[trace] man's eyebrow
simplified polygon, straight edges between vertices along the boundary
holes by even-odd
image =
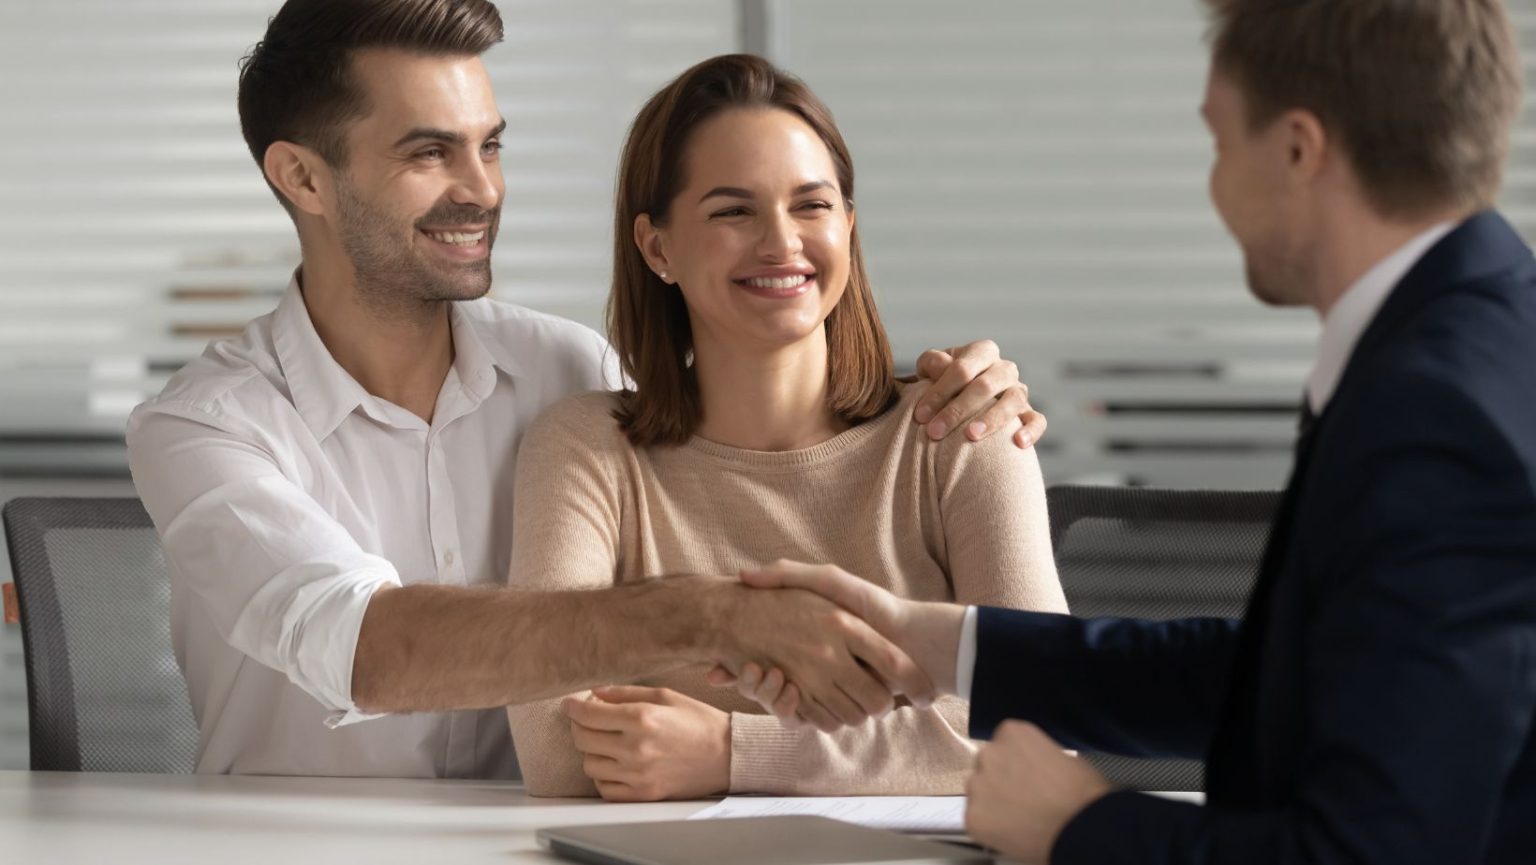
[[[462,133],[433,127],[417,127],[412,129],[394,143],[393,148],[398,149],[419,141],[434,141],[456,146],[462,146],[468,143],[468,136]],[[485,140],[490,140],[500,135],[507,128],[507,121],[503,119],[485,136]]]
[[[467,143],[467,137],[463,133],[428,127],[418,127],[412,129],[394,143],[394,148],[398,149],[419,141],[434,141],[457,146],[461,146]]]
[[[739,198],[751,200],[754,196],[750,191],[742,188],[721,186],[710,190],[701,197],[700,202],[713,197],[726,197]],[[833,184],[827,180],[818,180],[801,184],[792,191],[792,195],[800,195],[820,189],[833,188]]]

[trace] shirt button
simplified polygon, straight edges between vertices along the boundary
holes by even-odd
[[[445,564],[451,566],[455,560],[455,556],[454,552],[450,550],[444,554],[444,560]]]

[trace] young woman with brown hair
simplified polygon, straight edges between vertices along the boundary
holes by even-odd
[[[906,597],[1057,611],[1066,609],[1051,555],[1042,480],[1036,456],[999,435],[975,444],[958,437],[934,442],[910,417],[926,386],[898,382],[860,251],[853,207],[854,172],[849,152],[827,109],[802,83],[755,56],[714,57],[685,72],[646,103],[632,127],[620,164],[609,337],[633,385],[626,393],[576,396],[549,409],[528,433],[520,451],[511,574],[516,588],[592,588],[683,573],[731,573],[782,557],[836,563]],[[786,728],[736,693],[709,688],[703,668],[685,668],[650,682],[509,709],[514,739],[528,789],[536,795],[600,795],[612,799],[692,798],[723,792],[830,794],[960,793],[973,759],[965,703],[948,699],[927,710],[905,705],[862,727],[833,733]],[[811,721],[837,716],[840,706],[805,705]]]

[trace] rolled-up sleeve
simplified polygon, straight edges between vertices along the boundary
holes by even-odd
[[[362,621],[372,594],[383,585],[401,585],[400,575],[389,561],[364,551],[353,537],[286,473],[278,457],[238,422],[191,405],[161,405],[136,411],[128,427],[129,460],[135,486],[161,537],[172,581],[199,603],[227,644],[256,661],[281,673],[331,711],[326,723],[333,727],[378,716],[359,712],[351,697],[352,666]]]

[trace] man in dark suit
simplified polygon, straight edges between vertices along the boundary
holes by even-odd
[[[863,616],[914,656],[944,690],[971,697],[971,734],[989,739],[970,787],[968,824],[975,837],[1021,860],[1060,863],[1371,863],[1381,865],[1536,862],[1536,260],[1506,222],[1492,211],[1523,76],[1507,19],[1497,0],[1208,0],[1214,11],[1212,71],[1203,112],[1216,141],[1212,199],[1244,252],[1251,289],[1268,304],[1312,305],[1325,323],[1316,367],[1310,377],[1295,461],[1244,622],[1107,620],[901,601],[833,567],[782,563],[744,578],[759,586],[795,585],[817,590]],[[1117,790],[1062,747],[1139,756],[1203,757],[1209,762],[1204,807]],[[795,694],[759,693],[753,670],[739,686],[787,712]]]

